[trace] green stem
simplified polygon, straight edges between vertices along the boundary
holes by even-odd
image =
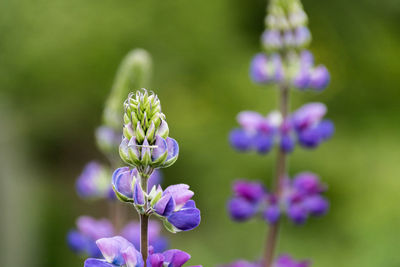
[[[278,240],[279,228],[279,219],[275,224],[271,225],[268,232],[265,251],[264,258],[263,262],[265,267],[271,267],[273,263],[274,256]],[[275,187],[274,192],[279,198],[282,192],[283,181],[284,181],[286,175],[287,161],[286,153],[281,149],[278,150],[276,169],[275,181]],[[287,117],[289,112],[289,87],[285,84],[281,84],[280,89],[280,111],[284,122]]]

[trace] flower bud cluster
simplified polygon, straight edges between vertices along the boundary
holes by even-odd
[[[273,265],[273,267],[310,267],[311,265],[312,264],[308,261],[297,261],[293,259],[290,255],[284,254],[277,258]],[[261,262],[262,261],[256,262],[251,262],[244,260],[239,260],[237,261],[227,265],[221,266],[224,267],[261,267],[263,266]]]
[[[274,0],[269,7],[269,12],[265,21],[266,29],[262,36],[262,43],[267,52],[276,52],[285,49],[304,48],[311,42],[311,34],[307,26],[307,17],[299,0],[284,1],[280,0]]]
[[[330,138],[333,134],[334,130],[334,126],[332,122],[323,118],[327,110],[325,105],[321,103],[310,103],[303,106],[289,116],[284,120],[279,112],[275,111],[265,117],[257,112],[249,111],[244,111],[238,114],[237,119],[241,127],[231,131],[230,136],[230,142],[233,147],[240,151],[250,151],[254,150],[262,154],[267,153],[272,149],[274,145],[278,145],[281,150],[287,153],[292,152],[296,144],[298,144],[305,148],[314,148],[318,146],[324,141]]]
[[[311,52],[304,50],[311,43],[311,34],[307,26],[307,16],[304,11],[300,0],[272,0],[269,6],[268,13],[265,23],[266,29],[261,37],[264,52],[255,55],[251,62],[250,71],[250,77],[255,83],[266,84],[274,83],[279,84],[284,83],[291,87],[301,90],[310,89],[320,91],[326,88],[330,81],[330,75],[326,67],[322,65],[315,66]]]
[[[90,257],[101,257],[102,254],[96,245],[96,239],[111,237],[116,234],[116,232],[111,222],[106,219],[101,219],[97,220],[88,216],[82,216],[77,219],[76,226],[77,224],[77,230],[71,230],[67,236],[67,242],[70,248],[75,252],[82,255],[82,254],[87,255]],[[149,244],[153,247],[153,251],[157,253],[161,252],[168,248],[168,243],[167,239],[161,236],[161,228],[157,221],[149,221]],[[130,222],[121,230],[120,235],[133,244],[136,249],[140,249],[140,225],[136,222]]]
[[[122,201],[132,203],[140,214],[155,215],[161,219],[168,230],[174,233],[181,231],[187,231],[196,228],[200,222],[200,210],[196,207],[195,202],[191,199],[194,195],[193,191],[189,190],[189,186],[184,184],[171,185],[164,190],[159,186],[154,185],[149,193],[145,192],[142,187],[138,172],[133,169],[132,170],[127,167],[123,167],[116,170],[113,175],[112,180],[113,188],[118,198]]]
[[[284,80],[291,86],[300,90],[311,89],[317,91],[322,91],[327,87],[330,81],[330,75],[327,69],[324,65],[320,65],[314,66],[314,61],[312,53],[308,50],[304,50],[300,54],[296,53],[288,53],[287,59],[288,57],[289,62],[285,68],[280,55],[276,53],[269,55],[262,53],[255,55],[251,62],[250,71],[250,78],[256,83],[264,84],[279,83]]]
[[[127,267],[144,267],[145,265],[142,256],[132,243],[120,236],[116,236],[108,238],[102,238],[96,241],[96,243],[104,258],[105,259],[100,259],[90,258],[85,261],[84,267],[118,267],[122,266]],[[152,247],[149,248],[149,256],[146,262],[146,267],[153,267],[168,266],[181,267],[192,257],[187,253],[176,249],[168,250],[162,253],[155,253]],[[191,267],[201,267],[200,265]]]
[[[165,119],[165,115],[161,111],[161,105],[157,95],[148,92],[144,89],[137,91],[135,95],[130,94],[124,104],[125,110],[124,116],[123,139],[120,146],[120,155],[122,160],[129,165],[140,168],[145,173],[150,169],[168,167],[172,165],[177,159],[179,152],[178,143],[172,138],[168,137],[169,133],[168,125]]]
[[[321,195],[326,189],[325,185],[321,184],[318,177],[314,173],[305,172],[297,175],[293,180],[285,179],[282,193],[276,194],[267,192],[262,184],[257,182],[251,182],[243,180],[239,180],[234,183],[233,188],[234,195],[228,203],[228,211],[232,218],[237,221],[245,221],[255,216],[260,215],[270,224],[276,223],[280,218],[284,214],[292,221],[296,224],[302,224],[311,216],[319,216],[323,215],[328,211],[329,205],[328,201]]]

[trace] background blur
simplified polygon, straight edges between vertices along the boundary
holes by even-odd
[[[97,217],[106,216],[104,202],[87,203],[79,199],[74,188],[75,179],[89,160],[102,157],[96,148],[93,131],[100,122],[104,102],[110,90],[117,67],[125,54],[134,47],[146,48],[153,56],[155,69],[152,89],[158,93],[173,136],[180,143],[181,153],[177,163],[164,171],[166,184],[181,182],[189,183],[196,193],[195,199],[202,212],[202,223],[196,230],[176,235],[169,234],[173,247],[183,249],[192,255],[191,264],[202,264],[207,267],[232,261],[237,258],[257,259],[263,250],[266,227],[264,223],[254,221],[242,224],[230,222],[225,209],[232,179],[243,177],[270,181],[273,174],[274,154],[261,157],[251,154],[238,154],[230,148],[227,141],[228,132],[236,125],[235,115],[244,108],[266,113],[276,106],[276,91],[252,84],[248,77],[248,66],[251,57],[260,50],[259,37],[262,31],[266,2],[261,0],[167,0],[163,1],[149,0],[86,0],[20,1],[5,0],[0,2],[0,117],[1,231],[0,256],[1,266],[82,266],[84,261],[70,252],[65,243],[65,233],[74,226],[76,217],[86,213]],[[328,118],[335,120],[337,131],[334,138],[315,151],[296,150],[290,161],[290,175],[306,169],[318,173],[329,186],[328,196],[331,201],[331,211],[323,218],[309,220],[305,226],[297,227],[288,222],[284,222],[279,251],[289,252],[298,258],[312,258],[316,267],[400,266],[400,214],[399,208],[400,169],[399,106],[400,89],[400,6],[397,0],[322,1],[303,0],[313,35],[312,49],[318,62],[326,65],[332,74],[332,83],[323,94],[292,92],[292,109],[308,101],[323,101],[329,106]]]

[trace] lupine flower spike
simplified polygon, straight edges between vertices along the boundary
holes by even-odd
[[[277,240],[279,222],[284,216],[296,224],[304,224],[310,216],[320,216],[326,214],[329,208],[329,201],[322,195],[327,187],[321,183],[317,175],[309,172],[300,173],[291,180],[287,173],[287,156],[298,146],[308,149],[314,149],[330,138],[334,132],[334,125],[330,120],[324,119],[327,109],[323,103],[310,103],[304,105],[293,112],[289,110],[290,105],[289,100],[290,89],[321,91],[327,87],[330,81],[330,75],[325,65],[316,65],[313,54],[305,48],[311,43],[311,34],[307,26],[308,19],[299,0],[270,0],[265,21],[266,28],[261,37],[263,51],[255,55],[250,64],[250,77],[253,82],[263,85],[267,84],[276,85],[280,96],[278,109],[265,115],[255,111],[241,111],[237,117],[240,127],[232,130],[229,136],[230,144],[237,150],[243,152],[254,151],[260,154],[266,154],[274,148],[278,150],[277,166],[274,179],[275,188],[267,190],[261,182],[241,180],[236,181],[233,186],[233,197],[228,201],[227,208],[230,216],[233,220],[243,222],[255,217],[265,220],[270,225],[263,259],[257,262],[238,261],[226,267],[309,267],[309,262],[297,262],[288,256],[283,256],[273,262]]]

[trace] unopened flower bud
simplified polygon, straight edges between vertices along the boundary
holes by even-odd
[[[177,142],[173,139],[168,137],[169,131],[168,125],[165,119],[165,115],[161,111],[160,101],[156,95],[152,93],[149,94],[147,90],[143,89],[142,91],[138,91],[135,95],[130,94],[124,104],[125,109],[124,120],[123,139],[120,145],[120,155],[122,160],[128,164],[137,167],[139,166],[155,168],[167,167],[173,164],[178,157],[179,149]]]

